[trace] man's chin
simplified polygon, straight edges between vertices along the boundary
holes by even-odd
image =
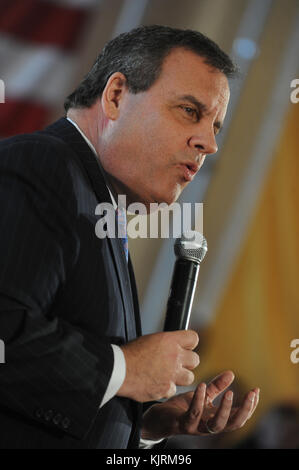
[[[182,191],[182,187],[178,184],[175,188],[171,188],[171,191],[156,194],[152,193],[147,195],[143,194],[131,193],[129,199],[129,203],[135,202],[142,203],[146,208],[148,214],[156,212],[157,210],[170,205],[177,201]]]
[[[168,207],[175,203],[177,201],[178,197],[169,198],[165,197],[166,198],[157,198],[157,200],[153,201],[147,205],[147,212],[149,213],[153,213],[157,211],[159,209],[167,208]]]

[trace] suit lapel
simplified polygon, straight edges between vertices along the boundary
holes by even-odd
[[[72,149],[85,171],[99,202],[107,202],[112,203],[108,189],[100,166],[93,152],[84,139],[74,126],[67,120],[67,119],[63,118],[46,128],[44,132],[52,134],[66,142]],[[134,308],[138,307],[138,298],[133,299],[128,267],[121,239],[117,238],[108,238],[116,268],[125,314],[125,320],[127,339],[129,341],[136,338],[136,331],[135,316],[138,320],[139,315],[139,311],[134,312]],[[134,298],[137,293],[134,286],[133,293]]]

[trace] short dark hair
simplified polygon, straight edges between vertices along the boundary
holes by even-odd
[[[197,54],[205,59],[205,63],[219,70],[229,78],[235,75],[238,70],[228,55],[213,41],[198,31],[178,29],[160,25],[138,27],[126,33],[121,34],[107,43],[97,58],[92,68],[74,91],[65,100],[64,107],[67,113],[69,108],[87,108],[92,106],[96,100],[102,93],[110,76],[116,72],[122,72],[126,78],[126,83],[130,92],[136,93],[148,90],[159,77],[165,57],[175,48],[184,48]]]

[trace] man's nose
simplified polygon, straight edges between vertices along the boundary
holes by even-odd
[[[214,131],[214,129],[201,129],[189,139],[189,145],[202,153],[207,155],[216,153],[218,150],[218,146],[216,141],[216,137]]]

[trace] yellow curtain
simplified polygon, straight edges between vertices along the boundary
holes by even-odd
[[[278,140],[278,145],[251,223],[224,295],[218,306],[214,322],[206,332],[207,336],[201,356],[201,364],[197,371],[199,381],[226,369],[234,370],[241,389],[249,389],[259,385],[261,389],[261,399],[256,415],[256,419],[270,407],[278,403],[293,401],[299,403],[299,364],[293,364],[290,359],[291,351],[290,344],[292,339],[299,338],[299,145],[298,138],[299,105],[292,105],[283,131]],[[254,420],[245,427],[249,431],[254,424]]]

